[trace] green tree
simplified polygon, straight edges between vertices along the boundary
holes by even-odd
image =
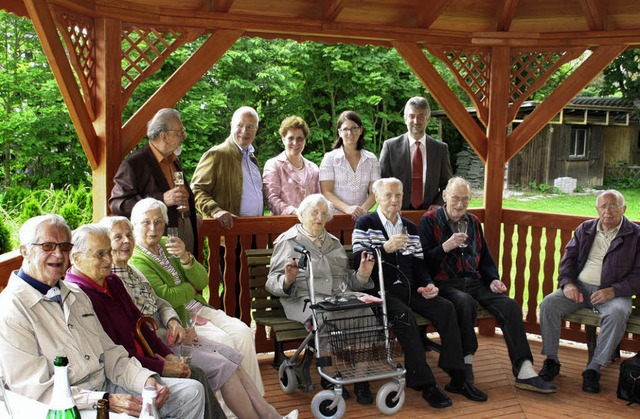
[[[623,51],[603,72],[604,80],[602,84],[600,92],[603,95],[610,95],[620,93],[636,107],[640,111],[640,60],[637,49]]]

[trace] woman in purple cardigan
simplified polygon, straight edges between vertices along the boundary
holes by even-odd
[[[305,197],[312,194],[320,193],[319,178],[319,169],[317,165],[302,156],[309,132],[309,127],[303,119],[297,116],[289,116],[283,120],[279,130],[285,149],[282,153],[266,162],[263,171],[263,191],[265,199],[272,215],[289,215],[294,214],[296,209]]]

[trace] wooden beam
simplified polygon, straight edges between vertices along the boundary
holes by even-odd
[[[344,0],[325,0],[320,3],[321,9],[322,7],[321,14],[321,20],[330,21],[334,21],[339,15],[342,11],[344,7]]]
[[[79,88],[76,79],[57,31],[54,20],[46,2],[37,0],[23,0],[28,11],[39,39],[68,110],[82,146],[92,169],[96,168],[98,164],[100,149],[94,128]]]
[[[96,97],[95,101],[96,117],[94,125],[100,150],[97,167],[92,170],[93,206],[93,220],[98,221],[108,214],[108,198],[113,187],[113,179],[122,159],[121,146],[122,134],[121,130],[122,118],[121,60],[121,21],[112,19],[96,19],[95,25],[96,41]]]
[[[174,106],[184,95],[238,39],[244,32],[236,30],[217,31],[204,43],[174,73],[138,110],[124,125],[122,130],[123,144],[121,149],[122,157],[136,146],[146,133],[146,124],[160,108]]]
[[[509,93],[511,64],[511,50],[507,47],[494,47],[491,51],[491,61],[488,104],[489,111],[487,128],[488,148],[485,170],[485,181],[484,185],[486,218],[485,219],[485,238],[494,259],[499,261],[502,211],[502,198],[504,183],[504,167],[506,162],[505,155],[507,135]]]
[[[516,13],[519,0],[500,0],[500,1],[496,9],[497,10],[496,23],[496,31],[503,32],[509,31],[512,22]]]
[[[546,99],[509,135],[506,155],[507,161],[512,158],[557,114],[610,63],[626,48],[623,44],[615,46],[602,46],[598,48]]]
[[[211,0],[212,6],[212,11],[216,12],[225,13],[229,12],[230,9],[234,2],[234,0]]]
[[[604,0],[580,0],[580,5],[583,11],[587,25],[590,31],[602,31],[607,29],[607,18],[606,5]]]
[[[416,26],[419,28],[429,28],[440,16],[444,11],[454,0],[432,0],[427,5],[422,3],[417,7],[416,14]]]
[[[394,42],[393,45],[436,100],[440,104],[447,115],[483,162],[486,160],[487,152],[487,137],[467,111],[425,55],[423,51],[414,43]]]

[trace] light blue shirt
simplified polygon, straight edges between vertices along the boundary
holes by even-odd
[[[247,150],[241,149],[243,155],[242,160],[243,183],[240,210],[240,216],[259,216],[263,215],[264,205],[262,187],[262,176],[259,169],[255,163],[251,161],[250,157],[256,149],[251,144]]]

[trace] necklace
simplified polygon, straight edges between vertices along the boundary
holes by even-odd
[[[294,163],[287,155],[287,159],[292,166],[297,170],[301,170],[304,166],[304,160],[300,159],[300,163],[298,164]]]

